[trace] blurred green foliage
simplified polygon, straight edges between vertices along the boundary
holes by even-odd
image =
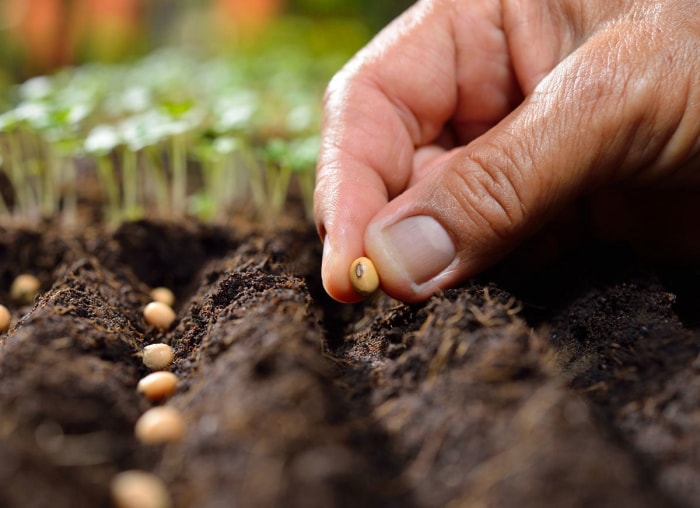
[[[212,0],[197,2],[189,0],[100,0],[103,6],[121,2],[133,6],[121,25],[106,21],[103,40],[99,29],[81,24],[81,31],[70,31],[70,19],[61,20],[57,29],[51,16],[34,26],[32,19],[0,33],[0,216],[32,221],[58,214],[75,219],[81,181],[91,174],[102,196],[104,217],[112,222],[149,215],[178,217],[193,215],[206,220],[226,220],[227,211],[241,203],[251,203],[260,215],[273,216],[283,210],[291,183],[295,183],[308,210],[311,205],[315,161],[319,145],[321,95],[329,78],[382,27],[411,2],[374,2],[367,0]],[[248,21],[231,18],[228,9],[250,6],[257,1],[265,16]],[[0,0],[0,8],[4,2],[43,2],[59,9],[65,6],[88,5],[93,0]],[[51,27],[53,36],[72,34],[73,45],[64,42],[57,52],[36,43],[56,41],[44,32]],[[37,39],[2,44],[18,26]],[[98,28],[104,20],[94,19]],[[84,40],[75,34],[88,34]]]
[[[366,0],[294,0],[289,3],[289,11],[313,17],[320,16],[328,16],[355,17],[365,23],[372,32],[376,32],[414,2],[409,0],[392,0],[388,1]]]
[[[117,62],[142,56],[159,47],[168,46],[185,46],[212,53],[227,51],[255,50],[281,44],[305,44],[315,53],[340,50],[345,52],[357,50],[374,34],[413,2],[406,0],[379,1],[367,0],[50,0],[0,0],[0,82],[23,80],[33,76],[45,74],[65,65],[77,65],[91,61]],[[253,37],[236,37],[236,16],[243,17],[247,10],[265,9],[269,9],[260,15],[269,17],[264,30],[257,31]]]
[[[321,94],[328,79],[343,60],[340,54],[312,56],[300,46],[280,46],[254,54],[227,55],[202,59],[178,49],[163,48],[133,62],[120,64],[92,63],[33,78],[14,88],[12,106],[0,115],[0,179],[5,185],[0,191],[0,217],[34,221],[60,214],[71,223],[75,218],[83,180],[93,179],[102,201],[101,214],[110,222],[139,218],[144,216],[178,218],[189,215],[212,221],[225,221],[233,207],[250,204],[261,217],[274,218],[286,204],[290,183],[295,182],[308,212],[311,206],[315,163],[319,144]]]

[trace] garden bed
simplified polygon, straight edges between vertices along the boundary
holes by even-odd
[[[11,305],[12,329],[0,339],[0,507],[108,507],[111,479],[122,470],[150,470],[163,479],[176,507],[350,506],[405,507],[468,506],[538,507],[545,506],[700,506],[700,277],[696,272],[666,269],[631,260],[629,254],[607,247],[591,247],[518,284],[487,275],[416,305],[405,305],[380,294],[359,305],[339,305],[326,297],[319,281],[321,245],[303,213],[291,213],[270,228],[244,218],[216,226],[188,220],[126,222],[115,228],[94,224],[76,231],[48,224],[32,227],[0,226],[0,301],[9,302],[9,286],[16,275],[29,272],[39,277],[43,289],[32,305]],[[148,372],[138,355],[145,345],[156,342],[170,343],[177,357],[170,369],[180,379],[176,394],[164,403],[181,411],[187,427],[182,441],[164,445],[143,445],[134,436],[134,423],[152,404],[136,391],[137,382]],[[176,293],[176,324],[164,333],[145,324],[142,313],[154,286],[169,286]]]
[[[287,50],[256,58],[195,59],[164,50],[126,67],[86,66],[31,80],[17,88],[16,104],[0,116],[0,302],[11,307],[11,329],[0,338],[0,506],[9,508],[110,506],[114,478],[122,471],[143,470],[160,477],[175,507],[519,507],[563,506],[700,507],[700,272],[652,265],[611,246],[589,246],[544,271],[517,280],[494,271],[412,306],[378,294],[358,305],[341,305],[327,298],[320,283],[321,245],[308,219],[320,125],[320,93],[333,61]],[[148,371],[141,356],[146,345],[164,342],[174,349],[175,396],[161,402],[149,402],[136,388]],[[140,443],[134,432],[139,417],[157,404],[176,409],[185,421],[181,440],[157,445]],[[176,322],[164,332],[144,322],[143,311],[157,285],[174,290]],[[31,303],[12,301],[10,287],[16,276],[27,273],[39,277],[42,289]]]

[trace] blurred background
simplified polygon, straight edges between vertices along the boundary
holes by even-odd
[[[328,79],[377,32],[413,2],[403,0],[0,0],[0,215],[32,220],[61,214],[68,224],[77,216],[79,201],[94,197],[101,215],[116,222],[154,214],[171,217],[193,215],[206,220],[225,221],[231,208],[250,205],[261,215],[273,217],[284,208],[291,187],[310,215],[315,163],[320,143],[321,97]],[[93,193],[82,192],[88,174],[95,180]]]
[[[373,0],[0,0],[0,80],[5,83],[23,81],[33,76],[50,73],[58,68],[90,62],[121,62],[141,56],[161,46],[175,46],[210,55],[232,52],[253,52],[277,45],[304,45],[310,53],[337,52],[349,54],[358,49],[377,31],[413,2],[408,0],[377,1]]]

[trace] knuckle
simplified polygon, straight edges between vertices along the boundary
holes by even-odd
[[[460,207],[472,222],[494,234],[501,239],[511,238],[526,223],[528,214],[520,194],[521,178],[513,157],[502,150],[497,150],[498,154],[492,153],[487,158],[474,154],[460,164],[450,175],[446,187]]]

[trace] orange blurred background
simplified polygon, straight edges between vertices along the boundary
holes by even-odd
[[[92,47],[97,52],[108,50],[113,55],[124,51],[126,45],[132,45],[143,22],[143,3],[137,0],[5,0],[2,7],[2,17],[5,26],[4,35],[7,43],[14,52],[14,64],[18,74],[24,76],[47,72],[58,67],[75,63],[80,52]],[[111,54],[104,54],[108,59]]]
[[[114,62],[141,55],[154,47],[194,41],[222,51],[247,45],[265,37],[272,23],[283,15],[309,19],[337,17],[355,20],[367,26],[367,34],[377,30],[412,2],[408,0],[393,0],[389,2],[370,0],[0,0],[0,72],[18,79],[46,73],[66,65],[74,65],[89,61]]]
[[[89,60],[116,61],[143,51],[145,47],[158,43],[152,39],[164,35],[157,30],[189,13],[183,2],[150,0],[4,0],[1,5],[5,41],[14,55],[15,71],[24,76],[48,72],[59,67]],[[282,11],[284,0],[213,0],[209,2],[195,2],[199,18],[208,17],[213,31],[208,31],[209,37],[220,37],[229,41],[253,38],[264,31],[269,21]]]

